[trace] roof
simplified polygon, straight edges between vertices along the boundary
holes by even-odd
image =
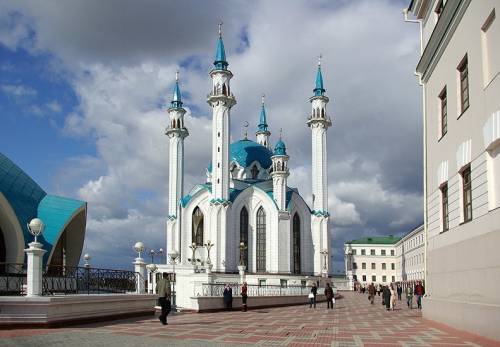
[[[286,147],[284,143],[281,138],[280,138],[276,144],[274,150],[274,155],[286,155]]]
[[[181,94],[178,81],[177,79],[176,82],[174,86],[173,94],[171,102],[171,107],[175,107],[175,108],[179,107],[183,107],[182,106]]]
[[[265,107],[264,103],[262,103],[260,117],[258,126],[258,130],[263,132],[268,130],[268,127]]]
[[[345,243],[356,244],[394,244],[398,242],[401,238],[390,235],[388,236],[376,236],[366,237],[350,241]]]
[[[323,81],[321,69],[321,66],[318,66],[318,68],[316,78],[314,93],[315,96],[321,96],[324,94],[325,90],[323,85]]]
[[[64,231],[64,228],[76,212],[82,208],[86,208],[86,202],[47,194],[36,182],[6,156],[0,153],[0,193],[4,195],[14,212],[21,228],[22,228],[24,240],[26,245],[33,240],[33,236],[28,232],[27,225],[31,219],[37,217],[43,220],[45,227],[43,234],[37,239],[43,244],[43,248],[47,251],[44,256],[44,261],[47,261],[52,249],[56,244],[60,234]]]
[[[222,38],[220,35],[217,41],[216,51],[214,65],[217,70],[226,70],[228,65],[227,61],[226,60],[225,50]]]
[[[268,169],[272,163],[271,156],[273,155],[271,151],[266,147],[254,141],[247,139],[243,139],[230,144],[230,156],[229,161],[231,162],[235,161],[242,167],[249,167],[253,162],[257,161],[264,169]],[[212,170],[212,163],[210,163],[207,169],[210,173]]]

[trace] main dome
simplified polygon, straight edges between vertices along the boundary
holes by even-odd
[[[262,145],[254,141],[247,139],[243,139],[230,144],[230,156],[229,161],[230,163],[234,161],[237,162],[240,166],[245,168],[250,166],[253,162],[257,161],[264,169],[268,169],[272,163],[271,157],[273,154],[269,149]],[[210,163],[208,167],[208,171],[211,172],[212,170],[212,163]]]

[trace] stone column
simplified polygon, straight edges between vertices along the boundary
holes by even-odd
[[[138,294],[142,294],[146,293],[145,283],[146,271],[146,264],[144,261],[144,259],[139,257],[140,258],[135,258],[134,266],[134,270],[136,273],[136,293]]]
[[[42,268],[43,256],[46,251],[42,249],[42,244],[37,242],[29,243],[29,247],[23,251],[27,254],[27,296],[38,296],[42,295],[43,290],[42,281]]]

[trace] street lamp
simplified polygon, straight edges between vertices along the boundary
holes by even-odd
[[[38,218],[33,218],[27,225],[27,227],[29,231],[34,237],[34,242],[37,243],[37,237],[43,233],[43,230],[45,226],[42,220]]]
[[[145,246],[144,246],[143,242],[136,242],[133,248],[138,254],[138,258],[141,258],[141,253],[145,250]]]
[[[245,264],[245,255],[244,251],[248,248],[247,247],[244,242],[240,242],[239,246],[240,252],[240,260],[239,264],[240,266],[244,266]]]
[[[323,255],[323,276],[326,277],[327,277],[327,261],[328,251],[329,250],[325,249],[319,253],[322,255]]]
[[[176,309],[176,294],[175,287],[176,281],[175,266],[179,257],[179,252],[175,250],[171,251],[173,252],[169,252],[170,263],[172,264],[173,268],[173,280],[174,278],[173,284],[172,309],[175,313]]]
[[[188,259],[191,263],[192,265],[196,265],[196,261],[195,254],[196,250],[198,247],[196,243],[194,242],[189,246],[188,246],[192,251],[192,257],[189,259]]]
[[[149,264],[146,267],[150,273],[150,277],[151,291],[150,289],[151,295],[154,291],[153,286],[153,281],[154,275],[157,270],[157,266],[153,263]]]
[[[214,246],[214,242],[213,244],[209,239],[204,245],[206,247],[207,251],[207,258],[206,262],[209,266],[211,264],[210,253],[211,248]]]
[[[90,261],[91,257],[87,252],[84,256],[84,260],[85,262],[84,267],[86,268],[90,268],[89,259]]]
[[[161,248],[157,251],[156,251],[153,249],[150,250],[151,259],[151,263],[154,263],[154,256],[159,255],[161,257],[163,254],[163,249]]]

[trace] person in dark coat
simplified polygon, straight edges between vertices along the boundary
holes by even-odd
[[[401,301],[401,298],[403,290],[401,285],[399,282],[397,285],[397,292],[398,300]]]
[[[374,303],[374,299],[376,294],[376,289],[373,283],[370,283],[369,287],[368,288],[369,298],[370,302],[373,306]]]
[[[247,311],[247,307],[248,291],[247,282],[244,282],[242,287],[241,288],[242,303],[243,307],[243,311],[245,312]]]
[[[232,288],[227,284],[226,283],[223,294],[224,305],[226,310],[231,310],[232,308],[232,299],[233,301],[232,292]]]
[[[158,300],[161,307],[161,314],[159,317],[160,322],[164,325],[167,325],[167,317],[171,310],[171,284],[168,278],[168,273],[163,273],[161,279],[157,282],[156,287],[156,291],[158,295]]]
[[[391,296],[391,291],[388,286],[384,286],[383,290],[382,295],[384,302],[385,305],[387,310],[390,310]]]
[[[324,291],[327,303],[327,309],[333,309],[333,302],[334,294],[333,289],[330,285],[330,283],[326,283],[326,287]]]

